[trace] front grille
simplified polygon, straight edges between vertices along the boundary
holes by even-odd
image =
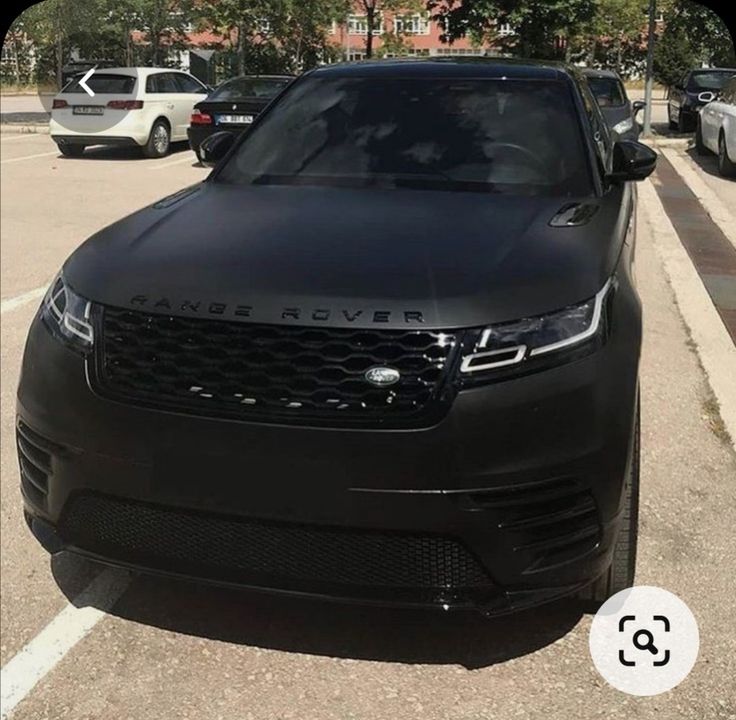
[[[457,540],[442,536],[324,527],[229,517],[177,509],[87,493],[70,500],[59,525],[59,531],[65,543],[119,561],[206,578],[228,580],[267,587],[296,588],[307,585],[316,591],[343,588],[349,596],[359,589],[390,589],[438,592],[467,589],[489,589],[492,581],[474,556]]]
[[[269,421],[338,424],[420,426],[435,421],[450,388],[446,381],[458,345],[456,334],[419,330],[342,329],[253,324],[205,319],[182,318],[106,307],[101,310],[101,342],[97,343],[94,382],[101,393],[122,400],[210,415]],[[381,389],[371,385],[364,377],[367,370],[381,366],[395,368],[402,374],[398,384]]]

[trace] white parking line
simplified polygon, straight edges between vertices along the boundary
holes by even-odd
[[[0,164],[6,164],[39,158],[46,157],[54,155],[59,155],[58,149],[57,151],[42,153],[14,158],[12,158],[0,161]]]
[[[19,308],[26,304],[42,297],[46,291],[46,286],[43,286],[19,295],[0,302],[0,314],[5,314],[5,313]]]
[[[14,656],[0,671],[0,719],[5,720],[14,709],[77,643],[83,639],[114,605],[129,586],[131,576],[122,570],[106,569],[101,572],[80,595],[76,597],[73,604],[69,604],[37,635]]]
[[[41,136],[37,133],[21,133],[17,134],[9,135],[4,133],[0,138],[0,142],[4,143],[13,141],[37,138]]]
[[[149,170],[158,170],[165,169],[172,166],[188,162],[193,164],[196,158],[193,154],[187,154],[187,156],[179,159],[162,164],[148,167]]]

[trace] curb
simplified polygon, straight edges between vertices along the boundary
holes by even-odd
[[[663,206],[651,178],[640,185],[641,206],[647,224],[651,230],[655,249],[662,262],[665,273],[673,290],[680,314],[689,329],[708,382],[717,400],[721,417],[732,447],[736,444],[736,387],[733,383],[732,367],[736,367],[736,349],[721,318]]]
[[[641,142],[655,148],[688,148],[693,142],[692,137],[665,137],[654,136],[647,138],[642,138]]]
[[[0,125],[0,134],[49,134],[49,127],[47,124],[41,125],[17,125],[4,123]]]

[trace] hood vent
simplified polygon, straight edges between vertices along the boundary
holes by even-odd
[[[551,227],[579,227],[588,224],[590,221],[599,210],[599,205],[591,203],[574,203],[563,206],[553,218],[550,222]]]

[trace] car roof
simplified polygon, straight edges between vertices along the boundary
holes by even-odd
[[[286,74],[247,74],[233,77],[223,81],[223,83],[231,82],[235,80],[252,79],[292,79],[297,76]]]
[[[695,68],[689,71],[692,73],[697,73],[720,72],[725,72],[732,73],[736,74],[736,68],[720,67],[713,67],[711,68]]]
[[[542,79],[559,80],[572,77],[574,69],[562,63],[532,60],[476,57],[459,57],[447,56],[439,58],[409,58],[374,60],[328,65],[310,71],[310,75],[324,77],[364,77],[368,76],[412,78],[435,77],[501,78],[518,79]]]
[[[184,71],[173,68],[145,67],[106,67],[95,70],[95,74],[110,74],[125,75],[133,77],[145,77],[152,74],[163,72],[182,72],[188,74]]]

